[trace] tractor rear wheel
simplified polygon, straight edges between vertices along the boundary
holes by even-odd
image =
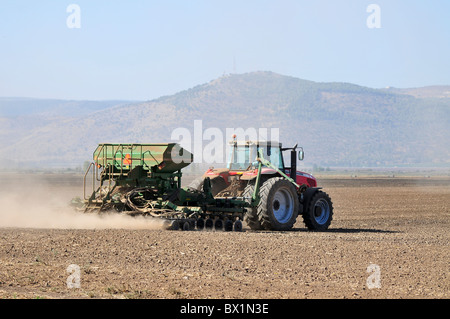
[[[244,220],[247,224],[252,230],[261,230],[262,228],[261,224],[258,217],[257,211],[257,207],[248,207],[244,216]],[[253,195],[254,190],[255,186],[255,180],[250,180],[247,184],[242,194],[242,196],[246,198],[250,198],[250,199],[246,199],[247,203],[251,203],[251,198]]]
[[[307,204],[305,209],[303,213],[303,219],[305,224],[309,230],[313,230],[322,231],[327,230],[332,220],[333,210],[332,202],[328,194],[321,191],[317,191],[312,197]]]
[[[281,177],[275,177],[269,179],[262,184],[260,188],[260,202],[257,209],[258,218],[262,228],[270,230],[288,230],[292,228],[296,221],[298,215],[299,203],[296,188],[291,182]]]

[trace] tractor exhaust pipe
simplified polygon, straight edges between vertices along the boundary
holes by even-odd
[[[295,181],[296,181],[297,163],[297,153],[295,149],[295,147],[292,151],[291,149],[291,160],[290,177]]]

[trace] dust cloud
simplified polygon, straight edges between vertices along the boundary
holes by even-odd
[[[163,225],[163,221],[156,218],[139,216],[135,217],[116,213],[105,213],[99,214],[85,213],[77,211],[69,205],[71,198],[77,196],[79,192],[79,188],[56,185],[34,179],[25,181],[10,183],[7,188],[4,187],[0,194],[0,227],[56,229],[162,229]]]

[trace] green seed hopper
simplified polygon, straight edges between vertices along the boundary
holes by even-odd
[[[161,173],[172,173],[178,171],[187,166],[193,161],[193,155],[175,143],[164,144],[160,143],[158,144],[99,144],[97,148],[94,152],[93,157],[95,164],[105,168],[108,167],[116,174],[125,174],[138,167],[151,171]]]
[[[86,171],[84,178],[84,197],[86,210],[102,210],[109,208],[113,195],[133,188],[142,187],[149,187],[160,194],[166,194],[175,190],[181,186],[181,169],[187,166],[192,162],[193,158],[192,154],[175,143],[131,144],[99,144],[93,154],[93,161]],[[92,174],[92,191],[90,196],[87,195],[88,174]]]

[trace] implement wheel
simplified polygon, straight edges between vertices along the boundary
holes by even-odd
[[[202,230],[205,226],[205,220],[203,218],[199,218],[196,222],[196,227],[198,230]]]
[[[191,226],[189,222],[187,221],[185,221],[183,225],[183,228],[181,228],[185,231],[189,231],[191,228]]]
[[[241,232],[243,230],[243,226],[241,220],[236,220],[234,223],[234,231],[239,232]]]
[[[212,230],[214,225],[214,220],[210,218],[209,218],[205,220],[205,229],[208,230]]]
[[[226,220],[225,221],[224,226],[224,230],[227,231],[232,231],[233,229],[233,221],[229,219],[228,219]]]

